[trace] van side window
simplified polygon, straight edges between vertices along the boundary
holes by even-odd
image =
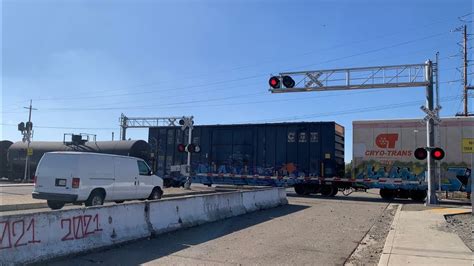
[[[138,165],[139,173],[141,175],[149,175],[149,172],[150,170],[146,163],[145,163],[142,161],[137,161]]]

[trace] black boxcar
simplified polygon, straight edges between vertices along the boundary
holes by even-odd
[[[335,122],[298,122],[296,123],[244,124],[228,125],[204,125],[194,126],[192,134],[192,142],[200,146],[201,152],[192,154],[191,165],[193,173],[207,173],[252,175],[307,176],[344,176],[344,128]],[[160,176],[169,177],[171,173],[171,165],[186,165],[187,153],[178,151],[177,146],[181,144],[187,144],[188,130],[182,131],[180,127],[155,127],[149,129],[149,142],[155,159],[152,162],[154,170]]]

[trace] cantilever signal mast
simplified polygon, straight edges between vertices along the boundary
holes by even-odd
[[[426,106],[420,107],[427,115],[422,121],[426,122],[427,132],[427,149],[429,153],[427,157],[428,167],[427,175],[428,179],[428,187],[427,204],[437,204],[435,177],[435,166],[432,154],[435,142],[435,133],[436,129],[435,124],[441,122],[437,114],[441,106],[434,106],[434,77],[437,73],[438,69],[437,65],[428,60],[423,64],[417,64],[352,68],[309,71],[290,72],[286,72],[270,78],[269,82],[270,88],[270,92],[275,93],[302,92],[340,90],[349,90],[383,88],[420,87],[426,87]]]

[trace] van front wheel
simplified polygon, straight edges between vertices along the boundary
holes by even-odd
[[[63,202],[58,201],[54,201],[48,200],[47,203],[48,207],[52,209],[53,210],[57,210],[62,208],[63,206],[64,208],[65,203]]]
[[[97,190],[93,191],[87,200],[86,199],[85,206],[94,206],[103,205],[104,202],[104,198],[103,193]]]
[[[151,193],[148,199],[150,200],[154,200],[161,199],[163,193],[161,189],[159,187],[155,187]]]

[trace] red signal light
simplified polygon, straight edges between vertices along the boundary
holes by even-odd
[[[428,153],[425,148],[417,148],[414,153],[415,158],[419,160],[425,160],[427,157]]]
[[[278,77],[273,76],[273,78],[272,76],[269,80],[269,84],[272,88],[277,89],[275,88],[280,88],[280,81]]]
[[[186,150],[186,146],[183,144],[179,144],[177,147],[178,152],[185,152]]]
[[[435,160],[442,160],[444,158],[445,154],[444,150],[440,148],[434,148],[431,153],[432,158]]]

